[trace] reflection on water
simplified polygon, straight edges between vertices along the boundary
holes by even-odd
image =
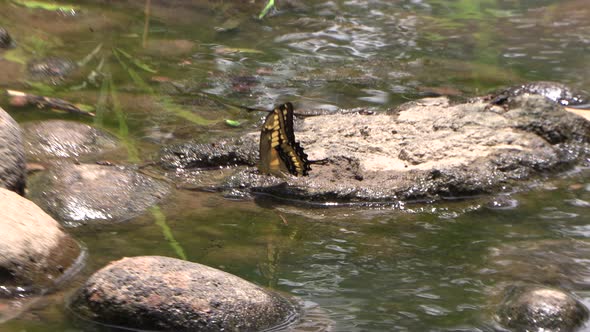
[[[384,109],[420,96],[445,93],[466,97],[495,88],[529,80],[554,80],[587,90],[590,86],[590,69],[586,55],[590,53],[590,8],[586,0],[536,1],[349,0],[290,2],[261,21],[255,19],[259,3],[232,1],[153,1],[147,33],[142,1],[80,1],[81,10],[74,16],[40,12],[0,1],[0,25],[10,30],[22,48],[0,55],[0,87],[22,87],[24,67],[19,61],[50,55],[80,60],[102,42],[101,54],[120,101],[119,115],[106,110],[100,123],[113,132],[125,128],[129,145],[136,144],[144,161],[164,143],[222,135],[239,136],[241,130],[255,130],[262,115],[245,114],[198,93],[204,91],[237,104],[267,107],[291,99],[301,107],[331,109],[376,105]],[[127,224],[89,230],[71,230],[89,248],[89,266],[76,284],[36,305],[19,318],[0,326],[1,331],[79,331],[64,312],[64,298],[92,272],[121,256],[185,254],[188,260],[209,265],[300,298],[307,310],[303,320],[289,329],[300,331],[490,331],[494,298],[505,284],[524,281],[559,286],[590,302],[590,241],[590,187],[586,171],[527,194],[497,197],[487,202],[448,202],[434,206],[401,205],[399,209],[319,209],[225,200],[217,195],[181,191],[160,208],[168,227],[159,227],[149,214]],[[88,104],[98,103],[106,96],[85,77],[100,64],[96,60],[89,69],[55,87],[26,86]],[[126,59],[127,66],[134,68],[133,76],[112,55],[112,49],[119,48],[158,73],[147,72]],[[67,116],[36,111],[24,112],[6,107],[19,121]],[[225,118],[242,122],[241,129],[227,128]],[[113,161],[126,162],[126,157],[114,156]]]

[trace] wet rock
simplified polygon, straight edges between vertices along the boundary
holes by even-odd
[[[137,172],[129,168],[88,164],[59,164],[32,181],[30,186],[31,199],[65,226],[74,227],[85,224],[110,223],[124,221],[144,212],[167,195],[170,190],[167,185]]]
[[[174,145],[163,148],[160,154],[160,165],[166,169],[180,169],[203,168],[226,166],[249,165],[251,166],[256,165],[258,156],[257,147],[257,143],[251,140],[245,141],[228,141],[222,140],[215,143],[186,143]]]
[[[21,131],[17,123],[0,107],[0,188],[6,188],[20,194],[24,194],[25,180],[25,174],[26,170]]]
[[[487,202],[485,206],[490,209],[496,209],[500,210],[509,209],[514,209],[519,206],[518,205],[518,201],[513,198],[509,196],[502,195],[502,196],[493,197]]]
[[[560,83],[540,81],[541,82],[532,82],[508,88],[501,91],[495,94],[493,102],[499,104],[511,98],[525,94],[533,94],[540,95],[553,101],[565,106],[572,106],[590,103],[590,99],[581,92],[574,91],[566,85]]]
[[[10,191],[0,188],[0,210],[3,214],[0,218],[0,233],[2,237],[0,244],[0,297],[10,297],[21,296],[42,291],[55,286],[79,270],[83,258],[83,254],[78,244],[70,236],[63,232],[58,223],[32,202]]]
[[[8,48],[13,47],[14,43],[12,38],[6,29],[0,27],[0,49],[4,49]]]
[[[63,79],[75,70],[77,66],[74,62],[68,59],[57,57],[48,57],[41,59],[33,60],[27,65],[27,69],[31,78],[35,80],[48,81],[55,83],[57,83]]]
[[[48,158],[74,158],[89,154],[97,154],[117,147],[117,141],[115,137],[100,130],[85,124],[72,121],[54,120],[46,121],[23,124],[25,144],[25,149],[29,160],[45,160]]]
[[[94,274],[81,289],[72,302],[71,307],[85,318],[102,323],[122,326],[127,328],[166,331],[258,331],[289,322],[296,315],[297,307],[284,297],[250,283],[240,278],[216,269],[199,264],[161,256],[143,256],[123,259],[112,263]]]
[[[492,107],[485,100],[452,106],[445,98],[425,99],[403,105],[390,114],[365,115],[360,113],[317,116],[303,119],[295,134],[311,160],[324,160],[319,164],[313,164],[308,177],[271,178],[259,175],[252,169],[240,171],[222,185],[225,189],[248,188],[252,192],[305,201],[384,202],[415,200],[435,200],[444,197],[461,197],[486,193],[495,193],[522,185],[523,181],[548,172],[556,172],[583,163],[590,152],[590,122],[563,110],[558,104],[536,95],[524,95],[514,98],[507,109]],[[259,132],[243,138],[258,142]]]
[[[587,308],[571,295],[561,290],[537,286],[531,286],[529,287],[512,287],[508,292],[498,312],[497,319],[501,325],[515,331],[549,331],[562,332],[573,331],[584,323],[588,317],[588,312]]]

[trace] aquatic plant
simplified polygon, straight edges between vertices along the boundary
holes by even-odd
[[[163,236],[179,258],[187,260],[187,258],[184,250],[180,244],[175,238],[170,227],[166,221],[166,217],[158,206],[153,206],[150,211],[155,220],[156,225],[157,225],[161,228]]]

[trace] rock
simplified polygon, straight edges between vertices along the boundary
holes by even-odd
[[[261,331],[291,321],[297,314],[297,306],[278,294],[262,288],[240,278],[222,271],[199,264],[166,257],[154,256],[143,256],[123,259],[112,263],[95,273],[86,283],[72,301],[71,308],[85,318],[105,324],[116,325],[127,328],[166,331]]]
[[[519,206],[519,202],[515,199],[510,197],[510,196],[503,195],[501,196],[492,197],[485,205],[487,208],[492,209],[504,210],[507,209],[514,209]]]
[[[117,147],[117,141],[115,137],[91,126],[79,122],[58,120],[51,120],[24,124],[23,129],[25,141],[25,149],[29,160],[45,160],[49,158],[74,158],[89,154],[97,154]]]
[[[3,214],[0,218],[0,233],[2,237],[0,244],[0,297],[10,297],[27,295],[29,293],[37,293],[55,286],[79,270],[84,255],[76,241],[63,231],[57,222],[32,202],[8,190],[0,188],[0,210]]]
[[[532,82],[508,88],[496,93],[492,102],[497,104],[502,103],[508,99],[525,94],[534,94],[539,95],[565,106],[571,106],[587,104],[590,100],[580,92],[574,91],[564,84],[553,82],[540,81],[538,82]]]
[[[258,175],[256,170],[243,170],[229,178],[220,187],[232,190],[243,188],[255,193],[263,193],[290,199],[319,202],[333,201],[350,202],[390,202],[420,200],[435,200],[444,197],[460,197],[488,193],[496,193],[520,186],[536,176],[559,171],[584,164],[590,150],[590,122],[563,110],[561,106],[538,95],[523,95],[513,99],[506,110],[481,100],[465,104],[451,105],[446,98],[423,99],[403,105],[390,114],[363,115],[359,113],[316,116],[303,119],[295,134],[311,160],[324,160],[322,164],[313,164],[309,176],[277,178]],[[243,138],[258,142],[259,132]]]
[[[201,168],[244,165],[256,166],[258,154],[256,150],[258,144],[249,146],[242,142],[225,141],[223,140],[215,143],[186,143],[174,145],[163,148],[160,154],[160,165],[166,169],[180,169]],[[254,144],[250,139],[247,143]]]
[[[571,295],[561,290],[537,286],[531,286],[529,287],[513,287],[508,291],[504,301],[501,305],[497,315],[498,322],[503,326],[515,331],[547,331],[562,332],[573,331],[578,327],[582,325],[588,317],[588,309]]]
[[[6,188],[20,194],[24,194],[26,166],[25,165],[25,159],[21,134],[21,131],[17,123],[0,107],[0,188]]]
[[[75,62],[68,59],[57,57],[49,57],[41,59],[34,60],[27,64],[27,69],[32,80],[50,81],[55,84],[59,82],[78,68]]]
[[[6,29],[0,27],[0,49],[4,49],[13,47],[14,45],[13,39],[12,38]]]
[[[85,224],[120,222],[131,218],[146,211],[149,207],[155,204],[168,194],[169,190],[167,185],[139,173],[129,168],[88,164],[59,164],[31,182],[31,199],[65,226],[74,227]]]

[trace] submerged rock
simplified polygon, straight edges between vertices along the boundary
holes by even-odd
[[[0,49],[13,47],[14,43],[12,38],[6,29],[0,27]]]
[[[563,110],[561,106],[540,96],[524,95],[513,99],[507,109],[493,106],[483,100],[452,106],[446,98],[423,99],[403,105],[391,114],[364,115],[359,113],[317,116],[303,119],[296,134],[310,160],[324,160],[319,164],[313,164],[309,176],[277,178],[259,175],[255,169],[243,170],[229,178],[222,186],[227,189],[248,190],[284,198],[318,202],[393,202],[401,200],[434,200],[444,197],[458,197],[499,192],[540,175],[558,171],[584,163],[590,152],[590,122]],[[260,134],[254,133],[248,137],[256,143]]]
[[[60,164],[41,175],[31,183],[31,197],[38,205],[51,214],[66,226],[74,227],[85,224],[121,222],[142,213],[162,199],[170,192],[167,185],[139,173],[129,168],[88,164]]]
[[[590,257],[590,241],[565,238],[557,240],[542,240],[520,241],[503,244],[497,247],[491,248],[486,264],[493,272],[495,279],[510,282],[514,280],[525,280],[532,283],[542,284],[567,289],[590,289],[590,264],[580,258]]]
[[[45,121],[30,123],[23,125],[25,144],[25,148],[28,158],[34,160],[45,160],[48,158],[64,158],[77,157],[89,154],[97,154],[117,147],[117,141],[115,137],[91,126],[79,122],[58,120]]]
[[[83,253],[76,241],[63,231],[57,222],[32,202],[10,191],[0,188],[0,210],[2,214],[0,218],[0,233],[2,237],[0,244],[0,297],[14,297],[37,293],[52,288],[79,270],[83,257]]]
[[[71,308],[86,319],[127,328],[166,331],[259,331],[287,323],[295,318],[298,308],[290,301],[276,293],[264,289],[240,278],[222,271],[196,263],[158,256],[143,256],[123,259],[112,263],[95,273],[86,283],[72,301]]]
[[[0,107],[0,188],[6,188],[20,194],[24,194],[26,166],[25,165],[25,158],[20,128],[16,122]]]
[[[544,331],[565,332],[573,331],[584,323],[588,317],[588,311],[586,307],[571,295],[561,290],[537,286],[531,286],[529,287],[513,287],[509,289],[503,303],[500,306],[497,316],[498,322],[503,326],[515,331],[536,331],[540,332]]]
[[[59,82],[78,68],[75,62],[66,58],[54,57],[48,57],[41,59],[34,60],[27,64],[27,69],[31,78],[35,80],[48,81],[55,83]]]

